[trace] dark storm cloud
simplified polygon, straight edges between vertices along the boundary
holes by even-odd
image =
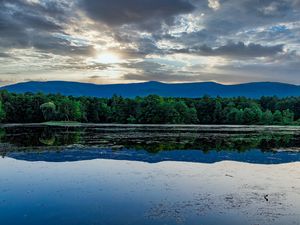
[[[174,51],[177,53],[186,53],[202,55],[207,56],[218,56],[239,57],[261,57],[272,56],[278,53],[283,52],[283,45],[265,46],[258,44],[251,43],[247,45],[242,42],[238,42],[240,43],[228,43],[227,45],[219,46],[221,47],[212,48],[205,45],[199,47],[195,47],[190,49],[181,49]]]
[[[84,8],[89,16],[94,19],[102,22],[108,25],[113,26],[118,26],[126,24],[134,24],[139,26],[145,29],[152,29],[153,27],[157,27],[163,22],[168,24],[172,24],[174,16],[185,13],[188,13],[194,10],[195,8],[192,4],[185,0],[81,0],[81,4]]]

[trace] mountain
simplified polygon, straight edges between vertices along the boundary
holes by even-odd
[[[146,96],[150,94],[155,94],[167,97],[200,97],[204,95],[227,97],[243,96],[253,98],[258,98],[262,96],[276,96],[280,97],[293,96],[300,96],[300,86],[296,85],[273,82],[260,82],[230,85],[225,85],[212,82],[180,83],[164,83],[152,81],[141,83],[117,84],[97,84],[61,81],[56,81],[40,82],[32,81],[30,82],[19,83],[2,87],[0,89],[18,93],[32,92],[35,93],[39,92],[48,93],[59,93],[63,95],[83,96],[106,97],[110,97],[115,94],[125,97]]]

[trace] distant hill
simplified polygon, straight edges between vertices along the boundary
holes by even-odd
[[[272,82],[261,82],[230,85],[224,85],[212,82],[180,83],[172,83],[174,84],[157,82],[153,81],[141,83],[117,84],[102,84],[100,85],[96,84],[73,82],[59,81],[37,82],[31,82],[19,83],[2,87],[1,86],[0,91],[5,89],[11,92],[22,93],[28,92],[59,93],[63,95],[83,96],[106,97],[110,97],[115,94],[125,97],[146,96],[150,94],[155,94],[167,97],[192,97],[190,98],[200,97],[204,95],[227,97],[243,96],[253,98],[258,98],[262,96],[273,96],[275,95],[279,97],[294,96],[300,96],[300,86],[296,85]]]

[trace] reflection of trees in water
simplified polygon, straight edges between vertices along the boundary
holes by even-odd
[[[137,145],[134,141],[122,142],[121,143],[125,148],[136,149],[141,149],[146,150],[153,153],[165,150],[188,150],[186,149],[201,150],[207,152],[211,150],[215,150],[219,151],[223,150],[238,151],[242,152],[248,150],[253,149],[270,150],[282,148],[300,147],[300,143],[297,143],[295,135],[289,134],[262,134],[260,135],[236,135],[224,137],[225,136],[219,137],[215,136],[202,138],[196,138],[177,140],[170,140],[146,142],[141,142]]]
[[[81,138],[81,133],[79,129],[64,129],[49,127],[35,127],[33,128],[29,127],[25,127],[11,128],[9,127],[5,129],[3,137],[0,139],[2,143],[7,143],[19,147],[31,147],[54,146],[62,146],[74,144],[79,143]]]
[[[5,134],[5,129],[4,128],[0,128],[0,141],[5,137],[6,133]]]
[[[270,150],[275,149],[296,147],[300,147],[299,135],[276,132],[248,133],[239,134],[235,132],[233,133],[202,133],[198,131],[190,136],[186,134],[181,136],[182,132],[177,130],[166,132],[157,131],[156,137],[152,137],[142,131],[126,130],[121,131],[100,129],[91,129],[80,127],[48,127],[42,126],[40,127],[9,127],[0,129],[0,137],[1,143],[7,143],[20,148],[32,148],[36,147],[40,148],[61,147],[76,144],[80,144],[87,146],[106,148],[115,148],[119,149],[124,148],[140,150],[141,149],[153,153],[166,150],[187,150],[192,149],[207,152],[211,150],[222,151],[220,150],[243,151],[253,149]]]
[[[53,144],[56,146],[63,146],[75,144],[79,144],[81,142],[82,134],[82,130],[77,128],[72,128],[74,129],[56,130],[57,131],[52,130],[52,132],[54,131],[55,136],[56,134],[56,142]]]
[[[51,146],[55,145],[56,139],[55,131],[54,133],[50,128],[46,127],[41,134],[39,138],[40,143],[45,144],[43,145]]]

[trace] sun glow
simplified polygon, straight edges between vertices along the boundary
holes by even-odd
[[[111,64],[118,63],[121,61],[120,57],[116,54],[111,52],[104,52],[100,54],[96,57],[95,61],[99,63],[107,64]]]

